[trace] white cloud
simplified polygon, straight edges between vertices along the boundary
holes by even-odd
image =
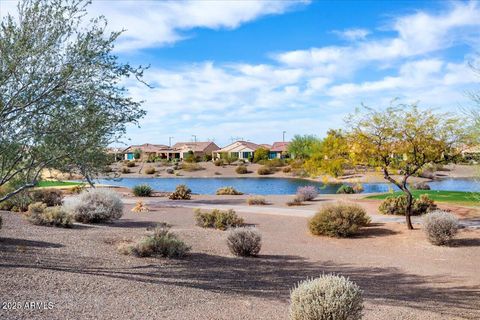
[[[365,39],[370,33],[370,31],[366,29],[358,28],[353,28],[351,29],[346,29],[341,31],[337,30],[336,30],[332,32],[336,34],[342,38],[350,41],[361,40]]]

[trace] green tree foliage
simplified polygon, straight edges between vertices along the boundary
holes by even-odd
[[[471,132],[468,128],[468,123],[463,119],[447,114],[436,114],[431,110],[421,110],[415,105],[398,104],[379,111],[370,108],[364,107],[364,112],[358,112],[350,117],[348,123],[351,129],[349,137],[349,143],[354,161],[365,164],[381,167],[385,179],[399,187],[407,197],[406,220],[408,228],[413,229],[410,217],[412,213],[413,198],[408,186],[408,179],[428,164],[445,164],[453,161],[461,155],[462,148],[471,144],[472,140]],[[401,174],[401,178],[396,178],[391,175],[392,168],[398,169]]]
[[[0,202],[25,189],[34,186],[44,168],[53,168],[83,174],[88,180],[102,171],[109,161],[104,149],[111,143],[117,141],[124,135],[127,124],[134,123],[145,114],[139,103],[126,96],[126,89],[118,84],[127,77],[141,78],[144,68],[135,68],[119,62],[111,51],[120,32],[106,33],[107,22],[101,17],[86,21],[86,9],[89,3],[82,0],[25,0],[18,3],[19,20],[9,15],[1,20],[0,33],[0,148],[0,187],[15,180],[16,189],[0,198]]]
[[[288,147],[288,152],[293,158],[300,159],[308,159],[319,145],[321,141],[313,135],[295,135]]]
[[[268,160],[269,158],[269,151],[267,148],[261,147],[254,151],[254,158],[253,160],[255,163],[260,161],[263,160]]]
[[[140,149],[135,149],[133,153],[133,156],[135,160],[139,160],[141,157],[141,153],[142,153]]]
[[[304,165],[306,170],[311,174],[320,174],[325,173],[337,177],[343,174],[345,165],[347,164],[349,156],[349,150],[346,137],[341,130],[330,130],[325,138],[313,148],[312,153]]]

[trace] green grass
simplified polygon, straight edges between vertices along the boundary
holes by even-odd
[[[464,204],[480,204],[480,192],[472,192],[450,191],[445,191],[423,190],[412,190],[412,193],[415,198],[419,198],[421,194],[426,194],[433,200],[439,202],[457,203]],[[404,193],[399,191],[392,193],[386,193],[378,195],[367,196],[366,199],[375,199],[382,200],[388,197],[394,196],[398,196]]]
[[[84,185],[84,183],[67,181],[60,181],[52,180],[48,180],[46,181],[41,181],[37,183],[37,187],[67,187],[71,186]]]

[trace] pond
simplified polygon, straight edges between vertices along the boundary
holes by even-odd
[[[98,183],[132,188],[136,185],[143,184],[149,184],[154,190],[172,192],[178,184],[185,184],[191,189],[193,193],[202,194],[214,194],[219,187],[232,186],[236,189],[246,194],[273,195],[295,194],[298,187],[313,185],[317,187],[322,194],[335,194],[341,184],[325,184],[318,182],[301,179],[275,178],[123,178],[118,180],[106,179],[99,179]],[[446,179],[446,180],[430,182],[432,190],[467,191],[480,191],[480,183],[472,179]],[[387,183],[363,183],[364,193],[370,193],[385,192],[398,189],[392,185]]]

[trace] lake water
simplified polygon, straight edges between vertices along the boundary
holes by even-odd
[[[246,194],[272,195],[295,194],[298,187],[312,185],[316,186],[321,194],[334,194],[341,184],[324,184],[317,182],[300,179],[272,178],[123,178],[118,180],[106,179],[99,179],[98,183],[131,188],[140,184],[147,184],[157,191],[172,192],[178,184],[185,184],[191,189],[193,193],[202,194],[214,194],[219,187],[232,186],[236,189]],[[430,182],[429,184],[433,190],[466,191],[475,191],[480,192],[480,183],[472,179],[446,179],[446,180]],[[363,183],[364,193],[369,193],[386,192],[393,189],[398,190],[393,185],[386,183]]]

